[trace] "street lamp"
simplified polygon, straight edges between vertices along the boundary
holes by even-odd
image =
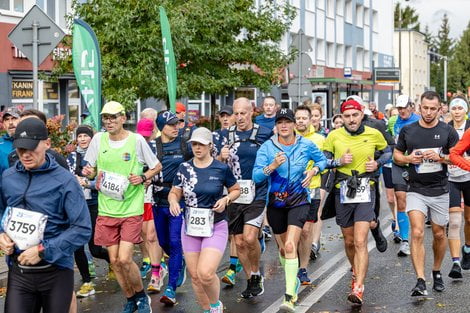
[[[401,62],[402,64],[401,51],[401,34],[402,22],[401,7],[399,6],[398,16],[399,28],[399,61],[400,75],[399,90],[399,94],[403,93],[402,92],[402,69]],[[405,2],[408,2],[410,0],[405,0]],[[400,2],[397,3],[400,4]]]

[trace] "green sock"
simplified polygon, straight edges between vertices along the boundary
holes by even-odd
[[[214,304],[210,304],[211,309],[212,308],[216,308],[220,305],[220,301],[218,301]]]
[[[286,294],[293,296],[297,295],[296,294],[296,284],[298,268],[298,258],[294,258],[296,259],[286,259],[285,262],[285,270],[286,290]]]
[[[283,257],[279,252],[279,257],[280,263],[283,268],[285,267],[286,261],[285,257]]]
[[[143,258],[142,262],[143,260],[143,264],[144,263],[150,264],[150,258],[148,257],[144,258]]]

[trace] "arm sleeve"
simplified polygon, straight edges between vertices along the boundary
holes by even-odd
[[[65,229],[57,236],[53,238],[47,239],[42,242],[44,246],[44,259],[50,263],[54,263],[61,258],[71,256],[74,252],[74,251],[88,242],[91,236],[91,223],[89,211],[81,189],[78,183],[75,179],[70,179],[65,188],[63,204],[65,213],[68,219],[69,227]]]
[[[156,156],[156,153],[153,152],[148,144],[145,140],[141,135],[137,135],[137,141],[136,146],[137,144],[136,150],[139,161],[139,162],[143,163],[147,165],[149,169],[153,169],[160,163]]]
[[[226,165],[225,181],[225,185],[227,188],[231,188],[233,186],[237,183],[237,181],[233,174],[233,173],[229,167],[227,166]]]
[[[253,172],[252,176],[255,183],[259,183],[262,182],[268,178],[264,173],[263,170],[265,166],[269,165],[269,161],[267,148],[267,144],[269,141],[265,142],[267,143],[262,144],[258,151],[257,152],[255,163],[253,168]]]
[[[406,129],[407,128],[403,128],[400,132],[400,134],[399,134],[397,143],[394,148],[404,153],[407,151],[407,147],[405,139]]]
[[[315,166],[319,167],[321,173],[326,167],[327,165],[327,160],[325,156],[316,145],[310,142],[309,148],[310,154],[310,158],[315,162]]]
[[[384,165],[386,163],[391,160],[392,156],[392,150],[390,146],[387,146],[382,152],[380,156],[376,161],[379,165],[380,166]]]
[[[99,145],[100,139],[102,134],[100,133],[99,133],[94,135],[91,141],[84,158],[90,165],[90,166],[95,167],[96,165],[98,155]]]
[[[470,129],[466,131],[465,132],[462,138],[450,151],[450,159],[453,164],[465,170],[470,171],[470,161],[466,160],[463,156],[466,151],[470,148]]]

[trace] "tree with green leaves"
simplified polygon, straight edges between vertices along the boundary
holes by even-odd
[[[159,21],[159,6],[163,6],[167,12],[170,23],[177,68],[178,84],[177,97],[191,97],[198,96],[203,92],[214,94],[224,94],[240,86],[255,86],[265,90],[281,79],[280,70],[286,66],[291,58],[280,48],[279,43],[288,30],[295,15],[295,11],[290,5],[268,1],[258,8],[253,0],[151,0],[147,1],[135,0],[92,0],[85,3],[74,2],[75,14],[88,23],[96,33],[100,45],[102,62],[103,95],[106,99],[119,101],[128,107],[133,107],[135,99],[152,97],[163,99],[167,97],[161,33]]]
[[[454,41],[449,35],[450,31],[450,28],[448,16],[444,14],[441,25],[436,38],[435,44],[435,48],[437,48],[437,53],[443,56],[447,56],[449,60],[452,56],[453,51]],[[440,58],[431,64],[431,86],[435,87],[437,92],[442,96],[444,96],[444,59]],[[448,72],[448,78],[449,76],[449,70]]]
[[[407,6],[403,8],[399,2],[395,3],[394,16],[394,29],[412,29],[420,32],[420,27],[419,16],[414,8]]]
[[[467,92],[467,88],[470,87],[470,56],[468,52],[470,49],[470,22],[466,29],[463,33],[460,39],[455,46],[453,55],[449,63],[449,90],[456,92],[460,91],[466,94]]]

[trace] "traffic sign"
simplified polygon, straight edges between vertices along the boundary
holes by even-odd
[[[33,25],[36,21],[38,32],[38,64],[41,64],[44,60],[53,50],[65,35],[61,28],[45,13],[36,5],[34,5],[23,18],[9,34],[8,37],[11,42],[33,63]]]
[[[300,65],[299,62],[299,58],[296,58],[288,67],[290,75],[291,74],[295,77],[301,76],[302,77],[306,77],[310,72],[310,70],[313,64],[312,60],[309,55],[304,54],[300,59]]]
[[[13,44],[32,62],[33,76],[33,108],[38,110],[38,67],[53,50],[65,35],[65,34],[59,26],[36,5],[34,5],[26,14],[22,19],[9,34],[8,37]]]
[[[299,103],[305,98],[311,98],[312,89],[312,85],[308,79],[302,77],[300,78],[295,78],[290,81],[288,87],[288,95],[295,101],[297,97]]]
[[[374,73],[375,81],[377,82],[398,83],[400,82],[400,69],[398,68],[376,68],[374,69]]]
[[[344,76],[345,78],[350,77],[352,77],[352,68],[350,67],[345,67],[344,70]]]

